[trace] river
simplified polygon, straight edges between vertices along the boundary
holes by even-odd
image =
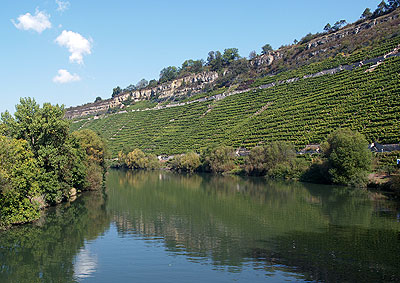
[[[47,209],[39,221],[0,232],[0,282],[244,282],[320,281],[327,282],[367,282],[398,281],[400,277],[400,212],[398,203],[384,200],[369,192],[341,187],[325,186],[291,182],[278,182],[259,179],[205,175],[184,175],[161,171],[147,172],[131,172],[111,170],[108,175],[105,191],[84,193],[75,201]]]

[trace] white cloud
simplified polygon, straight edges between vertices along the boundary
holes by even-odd
[[[55,1],[58,7],[57,6],[57,11],[63,12],[70,8],[70,3],[69,1],[65,1],[57,0]]]
[[[55,41],[61,46],[67,47],[71,54],[69,57],[70,62],[75,62],[79,64],[83,64],[83,55],[87,54],[91,54],[91,42],[78,33],[73,32],[64,30],[56,39]]]
[[[50,20],[49,22],[50,15],[49,15],[42,11],[36,10],[34,16],[29,13],[23,14],[25,15],[20,15],[17,19],[18,23],[16,23],[13,19],[11,20],[15,27],[21,30],[29,30],[31,29],[39,33],[52,26]]]
[[[58,83],[65,83],[77,81],[79,81],[82,79],[76,74],[72,74],[68,72],[68,71],[64,69],[60,69],[59,71],[58,69],[58,75],[53,78],[53,82]]]

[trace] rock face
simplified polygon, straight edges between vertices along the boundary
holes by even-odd
[[[194,74],[168,82],[152,88],[147,88],[130,92],[126,92],[118,95],[113,98],[70,108],[66,112],[66,117],[71,119],[73,118],[85,116],[98,113],[105,113],[110,108],[124,108],[123,101],[130,99],[134,101],[147,100],[153,98],[157,98],[161,100],[166,100],[174,97],[185,96],[201,92],[202,90],[207,84],[212,83],[218,78],[218,72],[204,72],[202,73]]]

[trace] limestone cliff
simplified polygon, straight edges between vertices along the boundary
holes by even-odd
[[[207,84],[212,83],[218,78],[218,72],[202,72],[204,73],[192,74],[157,86],[152,88],[148,88],[122,93],[110,99],[104,100],[98,102],[90,103],[80,106],[68,108],[66,112],[66,117],[70,119],[89,115],[107,112],[109,108],[124,108],[123,101],[130,99],[133,101],[147,100],[152,98],[156,98],[160,100],[165,100],[176,97],[199,93]]]

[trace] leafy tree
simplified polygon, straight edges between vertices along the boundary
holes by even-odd
[[[336,22],[332,28],[332,30],[336,31],[340,29],[342,27],[347,23],[346,20],[340,20]]]
[[[39,185],[38,177],[40,176],[41,171],[26,141],[9,138],[0,135],[0,226],[7,226],[14,223],[22,223],[34,220],[39,218],[39,197],[41,193],[41,189]]]
[[[251,60],[257,57],[257,54],[255,50],[254,50],[250,52],[249,55],[249,59]]]
[[[125,166],[131,169],[155,169],[159,167],[159,162],[156,156],[152,154],[145,154],[142,150],[138,149],[134,149],[133,151],[128,153],[125,157],[123,153],[122,154],[118,156],[122,159],[124,159]]]
[[[271,45],[269,44],[265,44],[262,48],[262,54],[267,54],[272,51],[273,51],[273,49]]]
[[[178,73],[178,68],[174,66],[168,66],[170,67],[163,68],[160,73],[160,80],[159,78],[160,83],[162,83],[173,80],[177,77]]]
[[[324,28],[325,33],[326,32],[330,32],[332,29],[332,25],[331,27],[330,23],[327,23]]]
[[[208,54],[207,63],[211,68],[211,70],[216,71],[221,70],[223,66],[223,60],[222,55],[220,51],[210,51]]]
[[[233,148],[229,146],[219,146],[211,151],[208,157],[206,157],[206,162],[209,166],[212,172],[219,173],[227,172],[233,170],[235,167],[235,153]]]
[[[224,65],[228,65],[232,63],[234,61],[239,59],[240,58],[238,49],[236,48],[227,48],[229,49],[225,49],[223,54],[222,57],[223,63]]]
[[[374,11],[373,16],[374,17],[378,17],[385,14],[387,11],[388,13],[389,7],[384,0],[382,0],[378,5],[376,10]]]
[[[204,61],[202,60],[195,60],[189,59],[191,60],[186,60],[182,65],[181,69],[181,73],[185,74],[186,73],[199,73],[203,71]]]
[[[247,59],[243,58],[242,58],[232,62],[229,67],[230,72],[234,75],[232,76],[237,76],[237,75],[245,73],[249,71],[249,63]]]
[[[323,144],[323,149],[324,155],[327,161],[327,165],[330,179],[332,183],[337,184],[360,187],[366,187],[368,179],[368,174],[371,169],[372,155],[368,148],[368,143],[363,135],[357,132],[354,132],[349,129],[339,129],[329,135],[326,143]]]
[[[85,169],[83,162],[85,154],[78,143],[69,136],[69,127],[70,123],[64,117],[64,106],[52,105],[46,102],[41,109],[34,99],[28,98],[22,98],[17,106],[14,114],[14,118],[6,112],[2,114],[1,128],[8,137],[26,140],[29,147],[42,170],[40,177],[40,186],[43,190],[47,202],[50,203],[60,202],[68,193],[69,189],[73,187],[80,189],[84,189]]]
[[[291,143],[285,142],[279,142],[275,141],[262,147],[258,146],[251,149],[250,153],[245,162],[245,170],[247,174],[260,176],[265,175],[273,178],[296,179],[300,178],[301,174],[306,171],[307,165],[303,160],[297,159],[294,147]]]
[[[158,83],[157,80],[153,79],[149,81],[148,87],[152,88],[156,86],[157,86]]]
[[[149,82],[145,79],[143,77],[143,79],[139,81],[136,85],[136,89],[142,89],[146,87],[147,87]]]
[[[193,172],[197,170],[200,166],[201,164],[199,155],[194,152],[189,152],[186,154],[175,156],[173,160],[171,161],[170,165],[172,169],[178,171]]]
[[[98,98],[97,96],[94,102],[96,102],[94,103],[102,101],[102,98],[98,96]]]
[[[128,92],[130,92],[136,90],[136,86],[132,84],[130,84],[130,85],[126,87],[123,91]]]
[[[102,168],[105,172],[106,168],[106,158],[108,154],[105,141],[97,134],[93,131],[89,129],[82,130],[76,131],[71,134],[79,141],[81,147],[86,153],[88,162],[91,164],[94,164]]]
[[[371,12],[370,8],[366,8],[362,14],[360,18],[363,19],[367,19],[371,17],[372,16],[372,12]]]
[[[122,92],[122,89],[118,86],[114,88],[113,87],[112,98],[116,96]]]

